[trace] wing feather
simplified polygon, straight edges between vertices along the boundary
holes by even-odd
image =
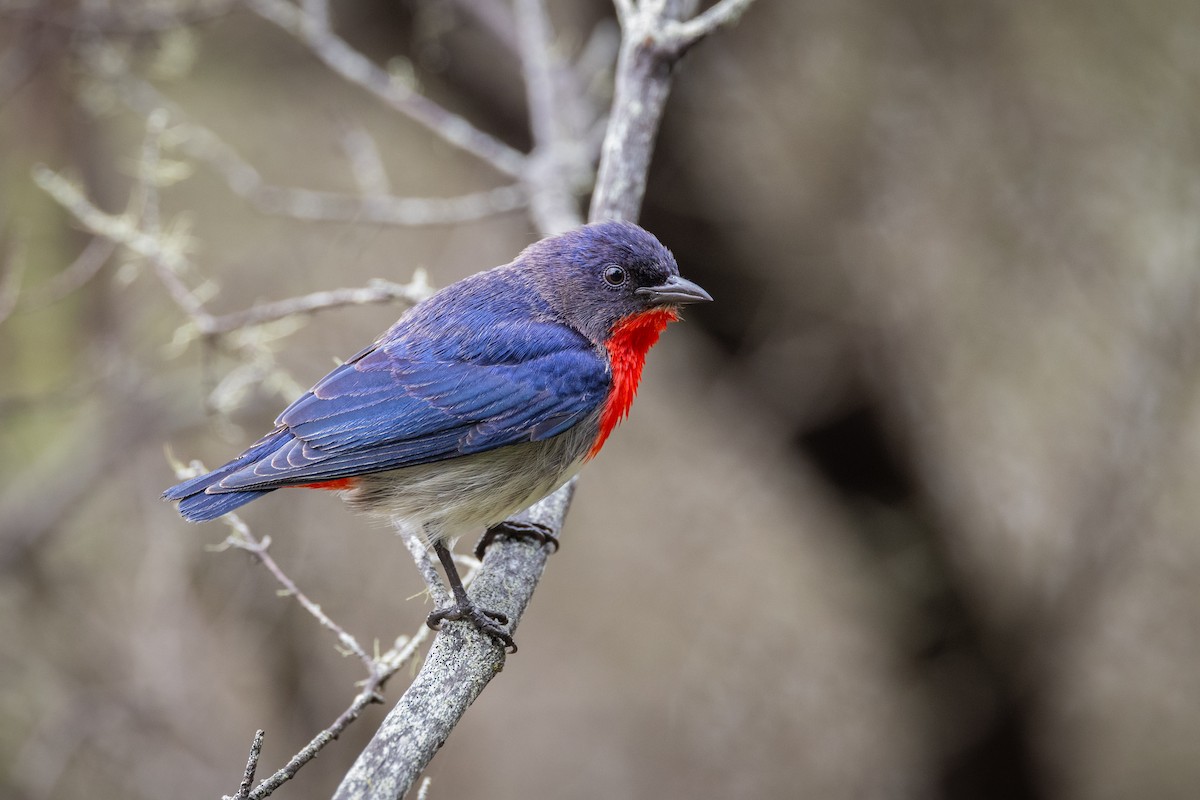
[[[279,416],[279,446],[273,452],[225,476],[210,492],[245,491],[317,482],[416,465],[559,435],[599,408],[610,386],[609,366],[587,340],[571,329],[551,322],[529,322],[458,329],[456,337],[439,336],[436,348],[425,345],[422,337],[386,337],[329,374]]]

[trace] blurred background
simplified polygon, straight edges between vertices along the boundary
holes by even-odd
[[[1200,5],[1190,2],[851,0],[839,3],[759,1],[739,24],[697,47],[678,68],[641,219],[718,302],[689,311],[653,352],[633,415],[585,472],[563,538],[517,634],[521,647],[430,766],[431,798],[1194,798],[1200,786],[1200,522],[1198,368],[1200,364]],[[135,205],[147,116],[119,88],[134,83],[220,138],[272,185],[355,192],[348,137],[370,134],[396,195],[443,197],[505,186],[505,179],[338,78],[277,27],[230,3],[147,0],[117,3],[3,1],[0,16],[0,795],[7,798],[214,797],[235,792],[255,728],[267,730],[260,775],[271,773],[348,705],[363,674],[246,553],[213,551],[228,529],[185,524],[158,495],[175,480],[165,450],[216,465],[265,432],[286,402],[390,325],[401,306],[359,306],[240,332],[216,343],[195,339],[148,262],[94,238],[32,179],[36,163],[65,175],[111,215]],[[264,213],[186,149],[198,134],[173,123],[163,137],[158,218],[192,265],[184,277],[216,312],[381,278],[405,283],[421,267],[436,287],[510,258],[536,235],[523,208],[462,223],[410,228],[362,221],[308,222]],[[441,0],[337,2],[336,31],[372,59],[515,148],[530,146],[523,85],[501,7]],[[279,493],[246,507],[244,517],[299,586],[361,641],[383,647],[418,628],[429,610],[408,553],[389,531],[347,514],[329,493]],[[563,56],[583,59],[587,89],[602,97],[614,30],[606,1],[552,3]],[[276,796],[327,797],[386,711],[377,705]],[[386,688],[390,704],[406,686],[402,674]]]

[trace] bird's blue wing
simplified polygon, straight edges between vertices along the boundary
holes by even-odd
[[[607,395],[611,377],[603,359],[581,335],[561,325],[523,321],[517,326],[499,322],[480,330],[465,330],[455,339],[442,335],[435,350],[419,338],[386,338],[333,371],[281,414],[276,423],[290,435],[271,454],[224,477],[212,491],[232,491],[311,483],[394,469],[484,451],[524,441],[544,440],[567,430],[595,411]]]

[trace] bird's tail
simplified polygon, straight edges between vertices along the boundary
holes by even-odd
[[[163,494],[164,500],[179,501],[179,513],[190,522],[202,522],[217,518],[268,493],[274,489],[237,491],[209,491],[210,487],[215,487],[223,478],[255,462],[274,451],[280,439],[278,430],[257,442],[237,458],[213,471],[184,481],[166,490]]]

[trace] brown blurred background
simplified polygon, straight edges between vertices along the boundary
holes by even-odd
[[[657,150],[643,220],[719,302],[691,312],[654,350],[633,416],[585,473],[564,537],[518,633],[521,647],[433,762],[431,798],[1195,798],[1200,790],[1200,605],[1198,341],[1200,330],[1200,6],[1192,2],[758,2],[738,26],[699,46],[681,65]],[[502,185],[502,179],[331,74],[289,37],[240,8],[193,14],[186,30],[165,23],[184,3],[108,4],[141,24],[83,24],[74,3],[0,3],[0,271],[21,281],[0,334],[0,795],[7,798],[214,797],[235,791],[255,727],[268,731],[261,773],[273,771],[348,704],[363,671],[245,553],[209,551],[227,535],[224,525],[188,526],[157,496],[174,479],[163,450],[216,464],[258,436],[290,398],[388,326],[397,307],[341,309],[246,337],[235,350],[171,344],[184,320],[145,263],[119,251],[78,288],[58,277],[91,240],[30,178],[35,162],[75,177],[103,210],[125,209],[146,125],[95,74],[98,45],[281,185],[353,191],[340,136],[360,126],[377,140],[396,194],[437,197]],[[427,269],[436,286],[511,258],[535,234],[523,211],[433,229],[298,221],[261,215],[203,164],[161,193],[164,226],[190,226],[194,280],[212,280],[214,311]],[[362,641],[383,646],[418,627],[428,610],[408,554],[393,535],[347,514],[329,494],[279,493],[247,507],[244,517],[300,586]],[[529,143],[518,61],[476,18],[448,0],[337,3],[337,31],[377,61],[412,74],[427,94],[520,149]],[[277,797],[327,797],[385,712],[376,706]],[[564,52],[574,55],[612,12],[600,0],[552,4]]]

